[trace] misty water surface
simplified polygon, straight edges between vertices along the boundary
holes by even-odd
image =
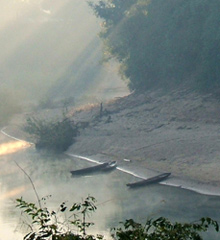
[[[38,193],[40,197],[52,195],[48,200],[48,205],[56,211],[61,202],[65,201],[69,204],[80,201],[89,194],[93,196],[97,199],[97,209],[92,218],[96,225],[92,229],[100,233],[104,233],[112,227],[117,226],[120,221],[131,218],[137,221],[143,222],[148,218],[160,216],[167,217],[175,221],[195,221],[204,216],[209,216],[216,220],[220,220],[220,201],[219,197],[202,195],[189,191],[157,184],[137,189],[131,190],[126,187],[126,183],[137,180],[134,177],[116,170],[107,174],[99,174],[82,177],[71,177],[70,170],[77,169],[89,166],[93,164],[83,160],[69,157],[65,155],[56,156],[49,154],[38,154],[33,147],[16,153],[17,154],[4,155],[0,157],[1,170],[0,177],[0,198],[1,202],[0,217],[1,228],[0,231],[0,239],[10,239],[9,235],[15,238],[12,231],[16,230],[16,235],[17,239],[21,239],[22,234],[18,233],[26,229],[19,224],[20,213],[15,207],[15,199],[21,197],[28,201],[36,202],[36,197],[30,182],[23,172],[16,166],[15,161],[29,174],[35,185]],[[217,239],[216,233],[212,233],[207,239]]]

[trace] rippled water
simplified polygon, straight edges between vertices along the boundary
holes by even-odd
[[[0,176],[0,226],[0,239],[4,240],[11,239],[21,239],[26,229],[19,224],[20,212],[15,207],[15,199],[21,197],[29,201],[36,201],[36,197],[28,177],[17,166],[14,161],[18,163],[20,167],[26,171],[31,178],[35,185],[39,196],[53,195],[48,200],[48,205],[56,209],[62,201],[66,200],[69,203],[77,202],[84,198],[89,194],[93,196],[97,199],[97,212],[92,216],[95,223],[95,231],[102,233],[107,231],[112,227],[117,226],[120,221],[130,218],[143,222],[150,217],[164,216],[169,218],[174,221],[194,221],[199,219],[204,216],[209,216],[216,220],[220,221],[220,197],[208,196],[177,188],[155,184],[150,186],[132,190],[126,187],[126,183],[136,181],[134,177],[116,170],[106,174],[99,174],[81,177],[73,178],[69,171],[75,169],[90,166],[95,164],[83,160],[64,155],[56,156],[44,153],[44,154],[37,153],[33,147],[11,154],[0,156],[0,165],[1,169]],[[216,233],[210,233],[207,239],[212,240],[220,238]]]

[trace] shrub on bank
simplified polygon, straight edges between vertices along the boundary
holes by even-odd
[[[76,138],[79,133],[78,127],[76,125],[72,120],[66,117],[63,117],[63,119],[59,121],[48,121],[31,117],[26,118],[26,123],[24,127],[24,131],[31,135],[33,138],[37,149],[44,149],[51,150],[55,152],[62,152],[68,149],[68,147],[74,143]]]

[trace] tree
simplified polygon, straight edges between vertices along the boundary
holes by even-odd
[[[130,9],[138,0],[110,0],[106,1],[101,0],[98,4],[95,4],[91,1],[89,1],[89,4],[92,8],[97,16],[105,20],[105,24],[106,24],[109,26],[116,25],[121,21],[122,21],[124,17],[128,14]]]
[[[213,0],[150,0],[131,0],[125,1],[103,0],[95,4],[91,4],[95,14],[103,20],[102,30],[100,35],[104,42],[105,46],[105,55],[109,57],[115,58],[120,62],[122,76],[129,79],[129,87],[133,90],[140,90],[158,87],[177,86],[183,84],[188,84],[201,89],[212,89],[220,86],[220,62],[219,58],[220,46],[220,33],[218,9],[220,8],[220,2]]]

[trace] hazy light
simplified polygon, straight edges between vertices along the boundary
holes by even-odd
[[[15,141],[11,142],[2,144],[0,144],[0,156],[14,153],[23,149],[31,146],[30,144],[24,141]]]
[[[19,195],[24,192],[27,188],[23,185],[24,186],[20,186],[16,188],[6,192],[0,195],[0,200],[2,200],[17,196],[18,195]]]

